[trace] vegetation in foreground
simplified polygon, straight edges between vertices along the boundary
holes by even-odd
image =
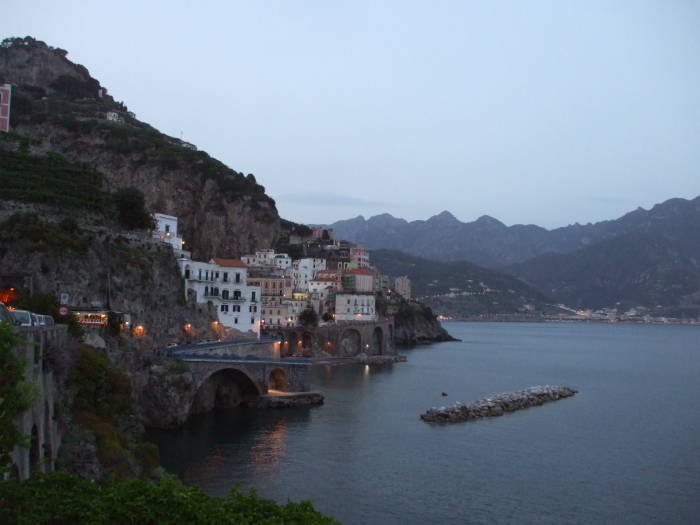
[[[307,501],[282,505],[260,497],[254,491],[244,493],[235,488],[224,498],[210,496],[197,487],[186,486],[173,476],[166,477],[155,483],[142,479],[98,483],[63,472],[39,475],[24,482],[13,480],[0,482],[0,523],[15,523],[19,525],[79,524],[104,525],[137,523],[141,525],[196,524],[227,525],[267,525],[338,524],[335,520],[320,513]]]

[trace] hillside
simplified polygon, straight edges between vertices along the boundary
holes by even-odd
[[[696,200],[672,199],[646,210],[639,208],[617,219],[582,225],[576,224],[551,230],[532,225],[514,225],[509,227],[489,216],[483,216],[473,222],[463,223],[446,211],[427,220],[410,222],[384,214],[365,219],[361,216],[351,219],[336,222],[328,226],[334,229],[337,237],[364,244],[371,249],[387,248],[400,250],[412,255],[440,261],[466,260],[490,268],[500,268],[519,263],[547,253],[569,253],[617,236],[635,232],[673,237],[679,233],[690,232],[700,223]]]
[[[679,233],[672,237],[637,232],[619,236],[569,254],[546,254],[507,269],[543,292],[572,307],[597,309],[609,307],[624,311],[630,308],[642,306],[650,309],[650,313],[655,317],[700,318],[700,236],[697,231],[683,235]]]
[[[378,267],[380,271],[393,277],[406,275],[411,279],[412,295],[433,309],[436,314],[462,316],[486,314],[504,314],[523,313],[533,310],[542,311],[549,300],[543,295],[514,277],[480,267],[465,261],[445,262],[438,262],[412,256],[393,250],[372,250],[371,255],[372,263]]]
[[[238,173],[192,145],[166,135],[137,119],[123,103],[115,101],[85,67],[73,63],[66,58],[66,51],[52,47],[29,37],[4,40],[0,46],[0,82],[12,83],[11,129],[23,152],[38,155],[56,151],[77,165],[102,173],[100,191],[110,191],[134,185],[143,191],[150,210],[179,216],[182,233],[195,257],[205,259],[215,255],[236,256],[275,244],[279,233],[279,218],[274,202],[251,174]],[[4,189],[3,198],[11,198],[10,189]],[[19,164],[10,169],[24,169]]]

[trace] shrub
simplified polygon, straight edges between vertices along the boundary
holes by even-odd
[[[145,205],[144,193],[134,187],[126,187],[118,190],[113,197],[116,205],[120,223],[127,229],[146,229],[153,228],[153,219],[147,211]]]
[[[245,494],[234,488],[225,498],[211,497],[197,487],[185,486],[175,477],[167,476],[155,484],[142,479],[96,483],[62,471],[38,476],[22,482],[16,480],[0,481],[0,522],[28,525],[67,523],[89,523],[93,525],[109,525],[127,523],[137,523],[141,525],[177,525],[185,523],[195,523],[203,525],[252,525],[256,524],[273,525],[305,525],[338,524],[335,520],[316,511],[308,500],[297,503],[291,502],[281,505],[260,497],[253,491]]]

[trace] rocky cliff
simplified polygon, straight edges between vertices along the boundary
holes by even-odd
[[[213,256],[237,256],[274,245],[279,235],[279,219],[274,200],[268,197],[253,175],[238,173],[191,145],[163,134],[135,118],[124,104],[113,99],[85,67],[69,62],[64,51],[27,37],[23,39],[6,39],[0,47],[0,81],[13,84],[11,122],[13,132],[29,138],[26,145],[30,153],[59,152],[72,161],[90,166],[104,174],[104,189],[110,191],[132,185],[142,190],[150,210],[179,216],[180,230],[195,258],[207,259]]]

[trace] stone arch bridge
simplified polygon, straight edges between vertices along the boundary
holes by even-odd
[[[344,321],[326,324],[310,329],[302,327],[285,328],[271,331],[271,334],[281,339],[280,356],[329,357],[355,358],[363,354],[367,356],[388,355],[396,355],[394,340],[394,327],[392,319],[383,319],[378,321]]]

